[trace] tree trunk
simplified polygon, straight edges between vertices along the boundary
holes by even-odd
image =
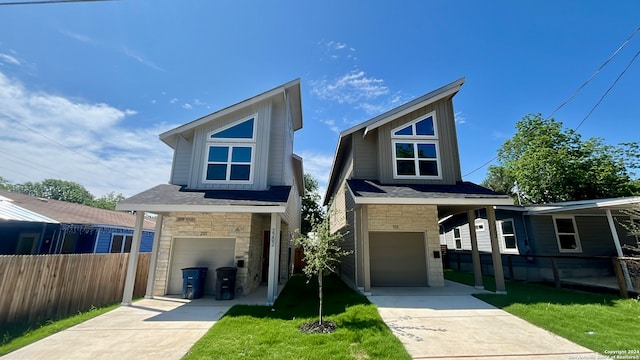
[[[322,284],[323,276],[321,271],[318,275],[319,293],[319,324],[322,325],[323,319],[322,313],[323,303],[323,293]]]

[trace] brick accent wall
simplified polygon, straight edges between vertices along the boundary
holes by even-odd
[[[428,281],[430,286],[444,286],[444,281],[442,261],[442,257],[438,258],[434,258],[433,252],[440,250],[438,219],[437,210],[437,206],[433,205],[368,205],[368,219],[369,231],[395,231],[418,232],[426,232],[427,236],[427,247],[426,252]]]

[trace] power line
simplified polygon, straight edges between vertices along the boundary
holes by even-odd
[[[24,1],[4,2],[0,2],[0,6],[3,5],[40,5],[44,4],[65,3],[70,3],[93,2],[115,1],[117,0],[42,0],[40,1]]]
[[[626,72],[638,56],[640,55],[640,51],[638,51],[624,69],[618,76],[611,85],[605,92],[598,101],[592,108],[589,112],[583,119],[576,127],[575,130],[577,130],[589,117],[593,112],[600,104],[612,89],[615,86],[619,80]]]
[[[629,42],[639,31],[640,33],[640,27],[638,27],[622,44],[587,80],[570,96],[554,110],[550,114],[547,119],[551,118],[555,113],[563,107],[570,101],[598,74]]]
[[[570,96],[555,109],[550,114],[546,119],[550,119],[555,113],[563,107],[577,95],[593,78],[599,74],[604,67],[619,53],[640,30],[639,26],[619,47],[613,54],[609,56],[601,66]],[[640,50],[631,60],[629,63],[603,95],[581,122],[576,126],[575,131],[579,128],[599,105],[609,92],[616,84],[618,81],[626,72],[631,65],[640,54]],[[499,157],[496,155],[491,159],[469,172],[463,175],[463,178],[478,171],[494,161]]]

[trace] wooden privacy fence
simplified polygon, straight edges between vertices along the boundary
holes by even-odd
[[[34,323],[49,319],[70,315],[96,307],[121,301],[123,292],[129,255],[127,252],[120,254],[70,254],[48,255],[22,255],[0,256],[0,325],[19,322]],[[139,254],[137,273],[134,291],[134,296],[144,296],[150,260],[150,253]]]

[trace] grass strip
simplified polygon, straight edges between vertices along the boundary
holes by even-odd
[[[92,308],[88,310],[66,318],[54,319],[48,320],[42,323],[32,324],[19,324],[3,325],[0,346],[0,356],[1,356],[42,339],[56,333],[112,310],[121,305],[119,303],[97,308]]]
[[[337,323],[337,330],[330,334],[310,334],[302,333],[297,329],[305,323],[316,320],[318,316],[318,298],[317,281],[313,279],[307,283],[306,277],[297,274],[289,280],[273,307],[240,305],[233,306],[192,348],[184,359],[324,359],[411,359],[400,342],[392,333],[380,317],[375,306],[363,296],[349,288],[335,276],[326,277],[324,283],[324,319]]]
[[[603,354],[611,354],[611,351],[640,351],[640,301],[636,299],[622,299],[614,295],[555,288],[544,284],[506,281],[507,295],[491,294],[475,294],[474,296],[490,304],[500,308],[529,322],[583,346]],[[445,270],[445,278],[473,286],[473,274],[451,270]],[[495,291],[495,283],[492,277],[483,277],[486,289]]]

